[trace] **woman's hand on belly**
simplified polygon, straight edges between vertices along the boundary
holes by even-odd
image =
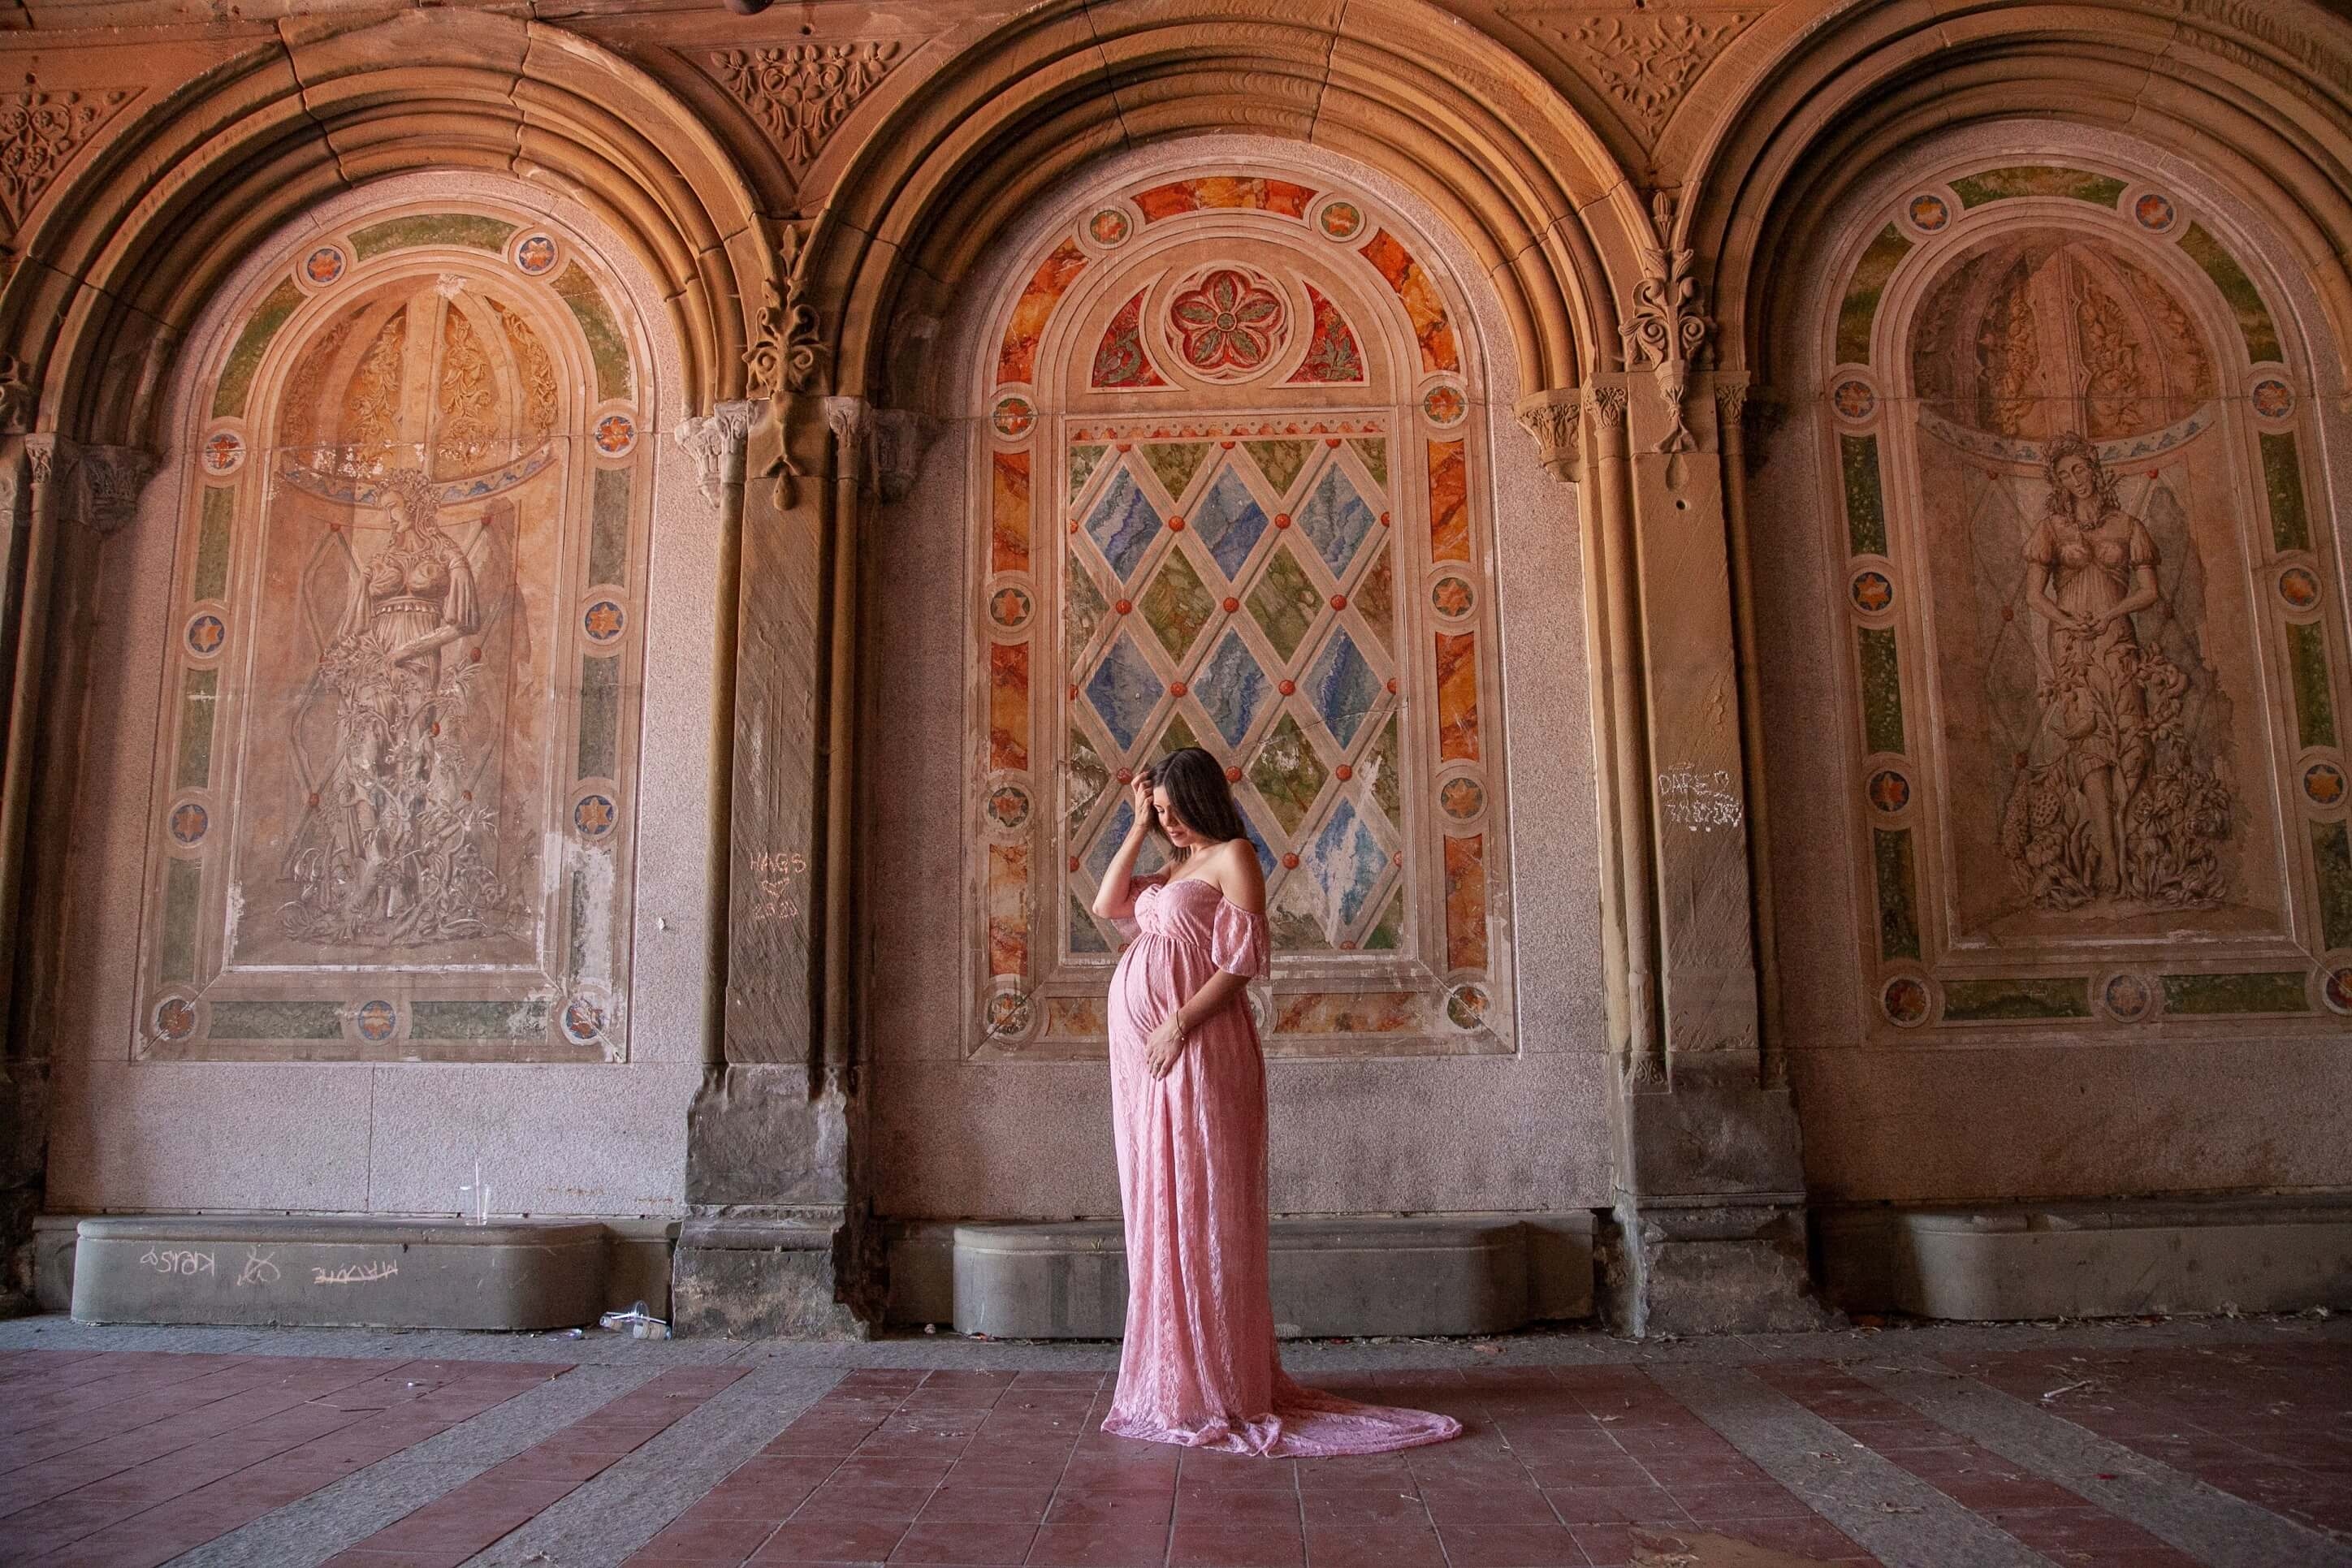
[[[1151,1032],[1147,1040],[1146,1064],[1153,1079],[1165,1079],[1184,1050],[1185,1039],[1179,1013],[1172,1010]]]

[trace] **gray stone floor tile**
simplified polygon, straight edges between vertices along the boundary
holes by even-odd
[[[2018,1465],[2066,1488],[2213,1568],[2346,1567],[2352,1564],[2352,1548],[2146,1456],[1922,1357],[1898,1369],[1864,1364],[1846,1365],[1843,1370]]]
[[[2057,1568],[2056,1564],[1913,1475],[1854,1442],[1839,1429],[1742,1369],[1682,1365],[1653,1367],[1651,1375],[1762,1469],[1892,1568]]]

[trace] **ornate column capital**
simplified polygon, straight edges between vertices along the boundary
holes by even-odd
[[[927,416],[910,410],[871,409],[868,449],[873,479],[882,501],[896,502],[908,493],[918,476],[923,458],[939,432],[937,423]]]
[[[1572,387],[1538,392],[1517,402],[1514,411],[1518,423],[1538,445],[1543,464],[1555,478],[1574,484],[1581,481],[1581,424],[1585,405],[1584,389]]]
[[[695,462],[698,486],[710,505],[722,506],[726,486],[740,484],[744,476],[746,447],[758,405],[749,400],[717,403],[710,414],[683,419],[673,432],[674,441]]]
[[[104,536],[115,532],[135,514],[140,496],[160,465],[155,455],[139,448],[124,446],[82,446],[78,449],[72,475],[72,500],[80,520]]]
[[[823,400],[827,424],[836,444],[839,474],[855,476],[863,484],[866,477],[870,409],[865,399],[853,396],[828,396]]]
[[[0,353],[0,434],[23,434],[31,430],[37,410],[37,393],[32,379],[32,366],[12,354]]]
[[[26,438],[25,448],[33,486],[37,489],[50,486],[65,476],[73,464],[74,444],[53,434],[39,434]]]
[[[1598,428],[1607,431],[1618,431],[1623,427],[1629,401],[1626,389],[1622,385],[1610,384],[1592,387],[1586,396],[1585,407],[1595,420]]]

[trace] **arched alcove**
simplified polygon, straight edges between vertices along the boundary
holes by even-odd
[[[1505,315],[1430,209],[1362,164],[1262,138],[1212,137],[1124,156],[1060,187],[1024,217],[940,340],[957,410],[909,497],[878,518],[892,550],[870,602],[877,698],[866,734],[877,1207],[896,1219],[1115,1215],[1103,1073],[1103,1001],[1120,936],[1085,912],[1106,845],[1123,831],[1118,776],[1189,740],[1224,760],[1267,867],[1279,957],[1256,1007],[1275,1070],[1276,1209],[1349,1215],[1400,1206],[1562,1214],[1606,1191],[1606,1062],[1575,492],[1549,477],[1507,409],[1517,370]],[[1528,939],[1546,944],[1543,972],[1517,961]],[[955,573],[910,574],[911,561],[957,561]]]
[[[1766,650],[1776,914],[1793,1037],[1822,1042],[1794,1056],[1811,1174],[1826,1196],[1907,1199],[2216,1186],[2256,1183],[2332,1182],[2322,1131],[2278,1113],[2272,1097],[2336,1071],[2343,1012],[2352,1009],[2352,864],[2339,722],[2347,696],[2336,427],[2325,390],[2336,353],[2323,298],[2294,276],[2292,242],[2228,183],[2122,136],[1982,126],[1946,136],[1860,183],[1836,208],[1779,308],[1805,325],[1804,349],[1782,361],[1806,393],[1757,491],[1759,624]],[[1915,1110],[1973,1101],[2011,1154],[1993,1167],[1973,1144],[1921,1135]],[[2095,1130],[2071,1120],[2087,1072],[2130,1082]],[[2217,1079],[2201,1065],[2225,1043],[2233,1067]]]
[[[85,1207],[451,1214],[480,1175],[502,1211],[659,1215],[681,1207],[686,1107],[702,1074],[701,939],[665,930],[707,896],[711,649],[704,612],[719,567],[711,517],[683,469],[656,461],[682,400],[681,356],[653,279],[583,207],[492,175],[404,175],[324,203],[255,246],[190,332],[190,351],[163,399],[173,458],[97,562],[116,591],[92,628],[89,703],[99,712],[73,823],[81,882],[63,912],[78,970],[58,1019],[51,1201]]]

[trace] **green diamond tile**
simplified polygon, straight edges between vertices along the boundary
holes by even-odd
[[[1064,615],[1066,643],[1070,670],[1075,674],[1081,665],[1087,644],[1110,607],[1074,551],[1066,562]]]
[[[1179,501],[1211,450],[1208,442],[1150,444],[1143,449],[1146,460],[1165,488],[1172,501]]]
[[[1402,947],[1405,917],[1403,891],[1401,886],[1392,896],[1386,910],[1360,945],[1366,950],[1393,950]]]
[[[1154,749],[1160,756],[1200,745],[1196,736],[1181,710],[1171,710],[1169,721]]]
[[[1069,731],[1066,767],[1068,781],[1067,829],[1074,833],[1109,782],[1110,773],[1083,731],[1074,725]]]
[[[1140,607],[1146,620],[1171,657],[1181,662],[1202,629],[1215,613],[1216,604],[1183,549],[1175,548],[1165,554],[1163,564],[1141,599]]]
[[[1247,601],[1250,612],[1286,665],[1314,623],[1323,605],[1323,599],[1286,543],[1276,548]]]
[[[1315,450],[1311,442],[1301,440],[1261,440],[1243,443],[1244,447],[1278,496],[1286,496],[1292,484]]]
[[[1384,544],[1376,553],[1373,562],[1358,582],[1352,601],[1384,650],[1394,655],[1393,635],[1395,616],[1393,575],[1391,552]]]
[[[1303,869],[1286,877],[1268,900],[1268,919],[1273,944],[1278,951],[1329,950],[1332,945],[1325,927],[1321,889],[1315,878]]]
[[[1070,449],[1068,469],[1068,495],[1070,503],[1075,504],[1108,448],[1104,444],[1074,444]]]
[[[1111,949],[1087,911],[1074,895],[1070,901],[1071,951],[1080,953],[1107,953]]]
[[[1401,803],[1399,766],[1400,744],[1399,717],[1391,713],[1378,743],[1365,759],[1371,775],[1370,782],[1373,798],[1392,824],[1401,825]]]
[[[1375,483],[1385,489],[1388,483],[1387,443],[1385,437],[1359,437],[1350,439],[1349,445],[1358,455]]]
[[[1328,778],[1328,771],[1300,726],[1286,712],[1269,733],[1251,766],[1249,778],[1274,811],[1286,833],[1295,836]]]

